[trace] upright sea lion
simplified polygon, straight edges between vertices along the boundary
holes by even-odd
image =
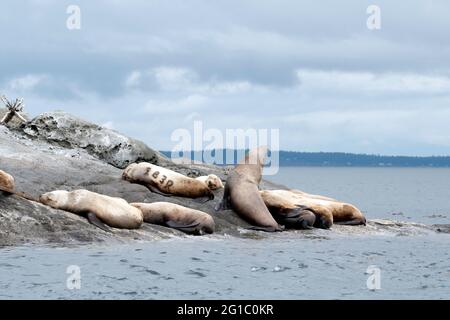
[[[102,229],[109,231],[107,227],[102,224],[105,223],[109,226],[117,228],[130,229],[135,229],[140,227],[143,222],[143,216],[140,210],[130,205],[124,199],[106,196],[85,190],[77,190],[69,192],[61,190],[46,193],[40,196],[40,202],[54,208],[68,211],[76,214],[87,215],[88,220],[93,224]]]
[[[153,203],[131,203],[131,205],[141,210],[143,214],[144,222],[166,226],[191,234],[201,235],[205,233],[212,234],[215,229],[215,223],[212,217],[207,213],[178,205],[173,203],[163,202],[157,202]]]
[[[13,176],[12,176],[4,171],[0,170],[0,190],[7,192],[9,191],[13,191],[15,188],[15,182]]]
[[[301,194],[296,190],[265,190],[261,192],[261,196],[267,204],[273,203],[273,198],[277,198],[311,210],[316,216],[316,220],[315,227],[326,228],[330,228],[333,223],[352,225],[366,224],[366,219],[362,213],[354,206],[350,204],[341,202],[330,198],[332,200],[325,200],[317,197],[311,198],[305,195],[305,193]]]
[[[259,192],[258,187],[261,180],[264,162],[268,149],[264,146],[250,151],[242,161],[230,172],[226,182],[223,200],[216,206],[216,210],[232,208],[237,213],[244,219],[255,226],[252,229],[272,232],[277,231],[281,231],[285,229],[276,222],[267,208]]]
[[[220,178],[217,176],[213,174],[209,174],[208,176],[201,176],[194,179],[204,182],[210,190],[216,190],[224,187],[224,186]]]
[[[214,199],[214,195],[204,182],[186,176],[168,169],[148,163],[142,162],[130,164],[123,172],[122,178],[133,183],[139,183],[148,187],[151,191],[168,196],[172,195],[193,198],[207,197],[210,200]]]

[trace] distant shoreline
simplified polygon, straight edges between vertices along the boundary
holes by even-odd
[[[393,156],[377,155],[331,152],[303,152],[279,151],[279,165],[282,167],[366,167],[387,168],[391,167],[396,168],[402,167],[429,168],[450,168],[450,156]],[[202,151],[191,151],[191,159],[202,159]],[[168,151],[160,151],[161,153],[170,158],[172,152]],[[216,151],[225,154],[226,150],[220,150]],[[232,166],[235,162],[227,164]],[[233,153],[237,154],[238,150]]]

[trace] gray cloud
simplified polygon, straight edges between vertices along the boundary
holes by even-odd
[[[444,121],[450,112],[450,41],[448,37],[450,5],[444,1],[411,1],[407,2],[378,1],[382,16],[382,30],[371,31],[366,28],[366,8],[372,1],[348,1],[339,6],[333,1],[310,2],[304,1],[205,1],[75,1],[7,1],[0,13],[2,48],[0,52],[0,90],[11,96],[25,96],[28,110],[34,114],[56,108],[61,108],[136,136],[159,148],[171,149],[170,133],[175,129],[182,127],[192,128],[192,120],[204,120],[205,126],[221,128],[280,128],[282,148],[294,150],[413,154],[449,154],[450,131]],[[77,4],[81,7],[82,21],[81,30],[69,31],[66,27],[66,9],[69,4]]]

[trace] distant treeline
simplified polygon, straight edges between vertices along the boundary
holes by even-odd
[[[406,156],[391,156],[330,152],[302,152],[280,151],[279,156],[280,166],[326,166],[335,167],[333,166],[344,167],[358,166],[367,167],[450,167],[450,156],[432,156],[428,157]],[[211,152],[214,157],[218,151],[223,153],[223,158],[227,160],[227,164],[235,164],[237,159],[239,159],[243,151],[219,150]],[[203,151],[190,151],[190,158],[195,160],[204,162]],[[171,157],[171,151],[161,151],[166,157]],[[225,156],[227,152],[234,154],[234,159]],[[189,151],[184,154],[189,156]]]

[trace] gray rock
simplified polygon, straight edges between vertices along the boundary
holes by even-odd
[[[250,237],[255,237],[255,233],[243,233],[242,228],[249,225],[230,210],[217,212],[213,208],[223,195],[222,190],[216,192],[216,199],[205,203],[200,203],[191,199],[176,197],[165,197],[151,192],[144,186],[130,183],[121,179],[122,170],[105,162],[85,148],[76,146],[75,141],[65,143],[63,138],[68,129],[60,130],[56,129],[56,133],[48,132],[34,136],[30,131],[26,133],[0,126],[0,168],[14,176],[17,190],[37,198],[40,194],[58,189],[67,190],[84,189],[112,196],[120,197],[130,202],[144,202],[167,201],[204,211],[212,215],[216,223],[216,234]],[[89,224],[85,218],[64,211],[58,210],[14,196],[0,193],[0,246],[28,244],[48,244],[60,246],[75,245],[86,243],[109,242],[113,243],[137,240],[151,240],[172,237],[184,237],[184,234],[175,230],[159,226],[146,224],[139,230],[124,230],[114,229],[114,233],[107,233]],[[227,170],[223,168],[201,164],[191,165],[178,165],[166,160],[165,167],[192,177],[213,173],[226,180]],[[79,123],[84,127],[86,122],[80,121],[69,126],[76,132],[82,131],[74,124]],[[264,181],[263,188],[269,188],[274,185]],[[45,131],[43,127],[43,121],[38,127]],[[75,139],[76,134],[69,135],[71,139]],[[46,122],[51,117],[45,116]],[[43,119],[43,115],[35,119]],[[98,143],[99,149],[104,148]],[[62,136],[57,135],[62,132]]]
[[[144,161],[157,164],[165,161],[165,157],[159,153],[149,148],[141,141],[130,138],[115,131],[83,120],[65,112],[57,111],[51,112],[43,113],[25,124],[22,128],[23,132],[31,138],[43,140],[49,143],[61,146],[67,149],[83,149],[95,157],[119,168],[124,168],[131,163],[135,162]]]

